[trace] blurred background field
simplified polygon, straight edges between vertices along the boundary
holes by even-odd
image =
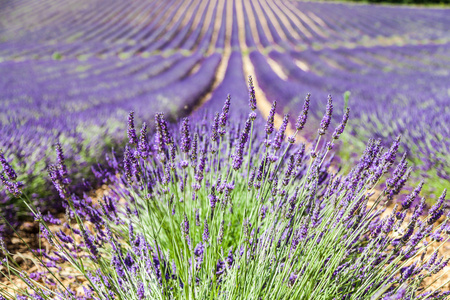
[[[411,184],[425,178],[427,198],[432,202],[450,182],[450,31],[450,10],[445,1],[437,1],[438,7],[381,6],[347,2],[312,2],[272,0],[236,0],[104,1],[70,0],[16,1],[0,1],[0,147],[25,183],[25,192],[44,209],[58,207],[48,180],[46,168],[53,158],[54,146],[58,140],[63,145],[77,192],[87,191],[97,185],[92,176],[91,166],[104,162],[105,153],[123,148],[126,116],[130,110],[135,110],[137,119],[151,121],[155,113],[161,111],[174,120],[195,111],[216,110],[220,108],[227,94],[231,94],[236,113],[247,104],[246,76],[253,75],[261,114],[265,115],[270,102],[278,100],[277,114],[291,113],[294,121],[306,94],[311,92],[313,121],[308,122],[305,139],[313,139],[329,93],[335,100],[335,124],[340,120],[344,105],[344,93],[350,94],[348,104],[351,109],[349,127],[339,151],[340,163],[344,168],[350,168],[352,159],[362,152],[368,138],[380,138],[387,147],[398,135],[402,135],[402,149],[415,166]],[[14,220],[22,208],[19,202],[1,192],[2,214]]]

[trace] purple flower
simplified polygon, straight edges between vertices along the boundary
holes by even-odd
[[[344,114],[341,122],[339,125],[335,130],[333,134],[333,139],[336,139],[336,141],[343,132],[347,123],[349,116],[350,109],[348,108],[347,108],[345,113]]]
[[[139,156],[145,159],[146,158],[149,156],[150,146],[148,141],[147,132],[147,124],[144,122],[140,131],[140,135],[138,144],[137,148]]]
[[[169,153],[171,165],[171,169],[173,170],[175,166],[176,151],[176,147],[175,144],[170,144],[169,147]]]
[[[216,275],[218,276],[222,275],[225,271],[226,270],[225,263],[225,262],[220,260],[217,262],[216,269]]]
[[[403,300],[407,290],[406,289],[406,288],[401,287],[395,294],[387,297],[388,298],[383,298],[383,300]]]
[[[255,91],[252,78],[249,74],[248,78],[248,82],[249,98],[249,105],[252,111],[256,110],[257,106],[256,107],[256,102]]]
[[[131,180],[133,173],[132,163],[133,155],[128,146],[129,145],[126,145],[124,155],[124,166],[125,174],[128,180]]]
[[[265,219],[268,208],[266,205],[264,205],[261,207],[260,214],[261,220],[264,220]]]
[[[196,226],[200,226],[200,217],[199,210],[197,207],[195,210],[195,216]]]
[[[196,167],[197,162],[197,158],[198,142],[198,134],[196,134],[195,133],[193,142],[192,144],[191,155],[190,155],[192,166]]]
[[[273,145],[273,148],[276,150],[280,149],[285,136],[285,133],[287,126],[289,118],[289,116],[287,113],[284,117],[282,124],[276,135]]]
[[[209,229],[207,221],[207,220],[205,217],[204,224],[204,229],[202,237],[203,239],[203,241],[206,245],[209,241],[210,237]]]
[[[184,214],[184,219],[181,224],[181,229],[182,233],[186,239],[189,235],[189,219],[188,221],[187,216],[188,215]]]
[[[184,118],[182,123],[181,132],[181,152],[186,153],[188,153],[190,149],[191,145],[190,130],[189,118]]]
[[[409,209],[411,205],[420,192],[424,184],[424,183],[422,180],[417,187],[408,195],[402,203],[402,209],[405,209],[403,210]]]
[[[66,199],[67,191],[67,184],[63,177],[61,175],[60,168],[56,165],[51,165],[48,167],[48,171],[49,177],[50,177],[53,184],[59,193],[59,194],[62,199]],[[4,179],[5,178],[2,178],[2,183]]]
[[[297,131],[299,131],[303,129],[306,123],[307,119],[310,101],[310,94],[308,93],[305,98],[304,104],[303,106],[303,110],[299,116],[295,125]]]
[[[233,253],[233,249],[231,248],[229,251],[228,255],[226,259],[226,261],[229,267],[231,267],[234,261]]]
[[[128,128],[127,132],[129,140],[129,142],[128,143],[133,145],[138,143],[138,141],[134,124],[134,111],[132,111],[129,113],[128,120]]]
[[[450,260],[450,258],[448,258],[441,263],[435,268],[432,270],[432,274],[436,274],[438,273],[447,266]]]
[[[396,156],[400,143],[401,136],[398,136],[394,142],[392,143],[391,147],[383,156],[383,166],[384,172],[386,172],[390,166],[394,163]]]
[[[7,190],[16,197],[18,197],[22,194],[21,189],[23,187],[23,183],[19,181],[17,182],[12,182],[6,179],[2,172],[1,174],[0,172],[0,180]],[[62,181],[53,181],[53,179],[52,180],[55,186],[60,193],[60,195],[66,195],[65,194],[65,192],[61,193],[61,192],[65,190],[65,186],[59,183]],[[50,167],[49,169],[49,175],[50,173]],[[61,196],[61,199],[65,197]],[[50,177],[53,178],[51,175]]]
[[[57,143],[55,147],[57,158],[57,162],[60,169],[61,175],[62,177],[66,177],[68,173],[67,170],[67,168],[65,164],[65,159],[63,151],[60,143]]]
[[[196,269],[199,270],[201,266],[202,262],[203,264],[205,245],[200,242],[199,242],[194,249],[194,253],[196,262]]]
[[[206,160],[206,154],[207,154],[206,150],[203,150],[202,149],[199,163],[196,169],[196,172],[195,177],[196,181],[200,183],[203,179],[204,175],[204,171]]]
[[[268,137],[274,130],[274,119],[277,102],[276,99],[272,104],[267,121],[265,126],[265,130]]]
[[[211,140],[213,141],[217,141],[219,138],[219,113],[216,113],[215,116],[212,126]]]
[[[162,113],[157,113],[155,116],[155,124],[157,133],[159,137],[165,145],[169,145],[172,144],[172,138],[170,134],[169,133],[167,124],[164,118],[164,114]]]
[[[220,115],[219,122],[220,127],[225,127],[228,119],[229,110],[230,106],[231,98],[229,94],[228,94]],[[222,137],[225,132],[221,130],[220,129],[219,133]]]
[[[293,274],[292,272],[289,278],[289,282],[292,287],[295,283],[298,277],[298,275],[293,272]]]
[[[294,155],[291,155],[289,159],[289,160],[285,174],[285,176],[282,183],[283,183],[284,186],[287,186],[289,183],[291,175],[295,165],[295,160]]]
[[[215,192],[215,188],[213,185],[211,188],[211,192],[208,197],[210,201],[210,206],[212,210],[214,210],[216,206],[217,200],[218,200],[216,195]]]
[[[294,216],[297,200],[298,193],[299,189],[300,188],[296,187],[292,196],[289,200],[288,203],[288,207],[286,210],[286,218],[289,219],[293,217]]]
[[[239,170],[242,165],[243,161],[244,152],[244,148],[249,138],[249,134],[251,126],[251,121],[249,117],[246,122],[245,126],[241,133],[239,140],[239,142],[236,146],[236,150],[233,159],[233,169],[238,170]]]
[[[433,224],[442,216],[444,212],[444,208],[442,207],[444,203],[446,195],[446,190],[445,188],[442,194],[437,201],[431,208],[429,212],[429,217],[427,221],[427,222],[429,225]]]
[[[301,166],[303,159],[305,151],[305,144],[301,144],[301,145],[300,149],[296,152],[295,157],[295,167],[301,167]]]
[[[330,124],[333,110],[332,98],[331,95],[329,95],[326,109],[326,112],[322,120],[320,125],[320,129],[318,130],[319,134],[320,135],[324,135],[326,131]]]
[[[382,230],[385,234],[387,234],[391,231],[395,221],[395,213],[397,210],[398,205],[395,205],[395,206],[391,213],[385,220],[383,223]]]
[[[139,282],[138,286],[137,293],[139,300],[143,300],[146,299],[145,292],[144,284],[141,282]]]
[[[95,259],[96,261],[99,257],[99,255],[97,247],[95,244],[95,241],[93,236],[91,235],[93,234],[88,234],[84,228],[80,230],[82,231],[81,232],[86,246]]]
[[[255,168],[251,168],[253,169],[250,172],[248,182],[248,191],[250,191],[253,185],[254,179],[255,179],[256,171],[255,173]]]
[[[387,187],[392,189],[396,187],[398,182],[405,173],[407,169],[408,162],[406,160],[406,153],[405,153],[402,158],[401,160],[393,172],[393,176],[386,181],[386,183]]]

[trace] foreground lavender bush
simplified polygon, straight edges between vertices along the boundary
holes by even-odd
[[[21,276],[29,290],[2,291],[3,297],[22,299],[445,299],[449,293],[431,290],[422,283],[424,279],[442,270],[450,259],[438,258],[438,247],[430,256],[424,253],[433,244],[449,240],[448,218],[433,231],[433,225],[445,213],[445,192],[425,217],[419,218],[425,209],[425,200],[414,206],[422,185],[414,190],[400,206],[386,216],[382,216],[387,199],[400,192],[410,172],[403,157],[387,180],[386,188],[381,191],[376,185],[395,163],[399,142],[398,138],[387,151],[380,146],[380,141],[370,141],[358,164],[346,176],[330,172],[330,151],[344,130],[349,114],[348,109],[328,142],[321,141],[330,126],[333,104],[330,96],[319,130],[319,138],[311,145],[298,144],[294,141],[307,120],[310,98],[309,94],[292,135],[289,131],[287,115],[277,131],[274,127],[275,102],[266,124],[258,119],[253,88],[250,84],[250,113],[246,120],[228,122],[229,97],[222,110],[209,119],[184,119],[177,125],[168,124],[161,113],[155,116],[156,134],[149,136],[144,122],[139,136],[135,131],[133,113],[128,118],[128,144],[121,164],[113,157],[108,160],[117,174],[108,174],[96,169],[97,177],[110,176],[111,190],[97,204],[88,197],[82,199],[68,194],[68,179],[62,151],[58,147],[58,163],[50,168],[50,176],[67,208],[65,230],[50,232],[47,219],[30,206],[41,225],[41,233],[55,249],[55,256],[36,250],[36,260],[43,265],[42,272],[27,274],[15,267],[13,257],[7,253],[10,273]],[[62,262],[69,262],[86,282],[83,296],[76,295],[71,286],[62,285],[52,267]],[[51,283],[57,288],[47,288]],[[426,237],[433,237],[427,244]]]

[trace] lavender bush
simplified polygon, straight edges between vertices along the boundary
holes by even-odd
[[[138,135],[132,112],[128,119],[128,140],[123,161],[119,162],[113,157],[108,160],[116,172],[108,173],[96,169],[97,177],[107,176],[112,181],[109,192],[101,199],[80,198],[68,192],[69,180],[61,148],[57,149],[58,162],[49,168],[50,176],[67,210],[63,230],[52,232],[45,218],[30,204],[31,209],[40,225],[41,233],[54,248],[54,253],[35,251],[35,260],[42,265],[41,271],[29,275],[15,266],[13,256],[3,248],[6,257],[3,262],[9,269],[3,276],[17,275],[26,283],[27,289],[0,290],[4,298],[13,299],[384,299],[445,299],[450,293],[431,289],[423,283],[424,279],[440,272],[450,259],[438,256],[439,246],[430,256],[425,253],[434,244],[441,244],[450,238],[449,215],[434,229],[434,225],[447,211],[445,191],[424,217],[425,198],[416,205],[422,185],[416,188],[401,205],[384,216],[386,199],[400,193],[410,171],[404,157],[396,164],[399,138],[387,149],[383,149],[380,141],[370,140],[358,163],[347,175],[330,171],[331,151],[347,124],[349,110],[344,112],[340,123],[330,131],[334,104],[329,97],[316,142],[310,145],[296,143],[296,137],[308,118],[309,94],[293,131],[286,115],[280,128],[275,130],[272,112],[265,123],[257,114],[253,87],[250,81],[250,113],[246,118],[229,120],[230,98],[226,100],[222,110],[210,116],[207,123],[200,119],[185,118],[176,124],[168,123],[161,112],[155,115],[155,133],[148,136],[146,122]],[[51,268],[61,263],[70,264],[84,281],[82,295],[76,294],[72,286],[62,284],[59,275]],[[17,184],[12,169],[2,161],[5,177],[4,184],[13,193]],[[378,184],[383,176],[388,176],[386,188],[380,189]],[[326,131],[332,132],[332,140],[326,141]]]

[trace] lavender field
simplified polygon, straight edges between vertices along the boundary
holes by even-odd
[[[157,111],[165,111],[175,118],[185,115],[206,101],[221,103],[229,92],[237,106],[246,101],[245,75],[253,75],[260,89],[259,93],[269,101],[278,100],[277,112],[281,114],[299,107],[306,93],[312,93],[312,109],[314,116],[319,116],[328,93],[341,100],[343,92],[351,91],[352,120],[350,124],[353,135],[364,142],[369,137],[382,138],[387,142],[399,134],[403,135],[403,145],[418,168],[437,183],[436,188],[449,182],[450,163],[446,157],[450,150],[449,59],[450,23],[447,9],[426,9],[286,1],[172,1],[165,3],[158,1],[134,1],[132,5],[110,1],[47,1],[36,3],[29,1],[3,1],[1,5],[0,51],[1,147],[8,157],[27,177],[40,177],[46,168],[53,145],[58,140],[66,147],[68,157],[76,162],[93,161],[104,151],[123,141],[122,121],[130,110],[135,110],[139,118],[148,119]],[[343,101],[336,101],[336,108],[342,111]]]
[[[245,121],[249,108],[248,75],[252,76],[256,94],[258,119],[268,118],[273,100],[277,101],[272,114],[275,127],[282,127],[283,116],[289,113],[287,132],[294,131],[298,114],[303,108],[305,96],[310,93],[308,122],[297,138],[309,146],[331,138],[332,130],[319,142],[316,137],[327,103],[328,95],[332,96],[334,113],[330,120],[333,127],[338,125],[346,108],[351,110],[345,133],[335,147],[336,157],[331,165],[348,173],[359,160],[369,139],[379,139],[386,149],[401,135],[399,148],[413,168],[401,200],[423,179],[426,183],[422,190],[428,204],[436,202],[450,182],[450,7],[438,8],[272,0],[178,0],[158,1],[66,0],[19,1],[5,0],[0,2],[0,150],[5,159],[2,176],[3,188],[0,192],[0,213],[16,226],[29,215],[25,204],[9,192],[16,187],[7,179],[9,165],[14,169],[23,185],[22,190],[32,204],[44,211],[63,212],[66,207],[60,198],[67,193],[75,193],[79,197],[111,182],[97,172],[117,172],[114,158],[121,163],[129,154],[126,119],[133,110],[137,129],[146,121],[151,136],[160,129],[153,121],[156,113],[163,112],[169,126],[187,116],[206,124],[206,115],[221,111],[229,93],[232,104],[228,113],[230,123]],[[63,194],[55,182],[50,165],[62,157],[54,154],[57,143],[63,148],[70,186]],[[235,130],[237,137],[242,128],[238,126]],[[9,226],[2,222],[2,230]]]

